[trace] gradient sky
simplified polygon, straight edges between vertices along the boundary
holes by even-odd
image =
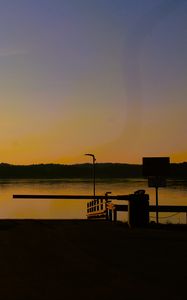
[[[90,152],[95,154],[98,162],[117,162],[142,163],[142,156],[170,156],[172,162],[187,161],[187,19],[187,0],[45,0],[0,0],[0,122],[1,126],[0,137],[0,161],[17,164],[48,163],[77,163],[88,162],[89,157],[85,158],[84,153]]]

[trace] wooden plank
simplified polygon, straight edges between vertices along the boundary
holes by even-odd
[[[13,195],[13,198],[20,199],[65,199],[70,200],[68,199],[77,200],[86,200],[93,199],[93,196],[89,195],[27,195],[19,194],[17,195]],[[104,199],[104,196],[95,196],[95,199],[101,199],[103,197]]]
[[[93,195],[48,195],[38,195],[18,194],[14,194],[13,197],[15,199],[75,199],[73,200],[78,199],[86,200],[93,199],[94,197]],[[107,199],[112,200],[128,200],[132,198],[132,195],[119,195],[113,196],[109,195],[107,198]],[[102,195],[95,195],[95,198],[97,200],[102,199],[100,200],[105,200],[106,198],[106,196]]]
[[[115,207],[116,211],[128,211],[128,205],[122,205],[116,204]]]
[[[158,211],[161,212],[187,212],[187,206],[177,206],[171,205],[173,206],[169,205],[159,205],[158,207]],[[115,209],[118,211],[128,211],[128,205],[121,205],[115,204]],[[154,205],[150,205],[149,208],[149,212],[156,212],[156,206]]]
[[[177,206],[171,205],[173,206],[169,205],[159,205],[158,207],[158,211],[161,212],[187,212],[187,206]],[[128,211],[128,205],[123,205],[115,204],[114,206],[117,212],[118,211]],[[149,212],[156,212],[156,206],[154,205],[150,205],[149,208]]]
[[[106,212],[101,212],[103,213],[89,213],[87,214],[87,218],[106,218]]]
[[[187,205],[159,205],[158,207],[158,211],[161,212],[187,212]],[[128,205],[120,204],[116,204],[114,205],[116,210],[117,211],[128,211]],[[149,212],[156,212],[156,206],[154,205],[150,205],[149,208]]]
[[[169,205],[159,205],[158,207],[158,211],[161,212],[187,212],[187,206],[177,206],[171,205],[173,206]],[[150,205],[149,208],[149,212],[156,212],[156,206],[152,205]]]

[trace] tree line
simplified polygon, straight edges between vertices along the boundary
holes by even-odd
[[[92,178],[93,174],[93,165],[89,163],[83,164],[75,164],[71,165],[61,164],[43,164],[21,165],[15,165],[4,163],[0,163],[0,178]],[[117,163],[96,163],[95,166],[95,173],[97,178],[139,178],[143,177],[142,172],[142,165],[135,164]],[[180,163],[170,164],[170,178],[187,178],[187,163]]]

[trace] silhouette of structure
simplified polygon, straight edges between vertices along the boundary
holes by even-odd
[[[95,200],[95,164],[96,160],[95,155],[90,153],[89,153],[84,154],[87,156],[91,156],[93,161],[93,196]]]
[[[148,177],[148,183],[149,187],[153,187],[155,188],[156,198],[156,220],[157,224],[159,223],[159,219],[158,200],[158,191],[159,187],[165,187],[166,185],[166,176],[167,178],[170,172],[170,158],[168,157],[144,157],[143,160],[143,176]]]
[[[53,199],[72,200],[70,199],[79,200],[90,200],[87,204],[87,219],[103,219],[111,221],[117,221],[117,212],[121,211],[128,212],[128,222],[130,227],[146,227],[149,223],[149,213],[158,211],[161,212],[182,212],[187,214],[187,206],[169,205],[159,205],[158,207],[154,205],[149,205],[149,195],[145,194],[145,190],[137,190],[134,194],[124,195],[110,195],[107,193],[104,195],[95,195],[95,199],[93,199],[93,196],[87,195],[29,195],[19,194],[13,195],[13,199],[49,199]],[[117,204],[116,200],[123,200],[128,202],[128,204]],[[115,200],[115,203],[111,201]]]

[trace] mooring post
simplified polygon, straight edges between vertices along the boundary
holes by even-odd
[[[109,221],[112,221],[112,209],[109,209]]]
[[[117,211],[115,206],[114,205],[113,212],[113,221],[116,222],[117,220]]]
[[[110,220],[110,217],[108,207],[108,194],[111,194],[111,192],[106,192],[105,195],[105,206],[106,216],[106,220]]]

